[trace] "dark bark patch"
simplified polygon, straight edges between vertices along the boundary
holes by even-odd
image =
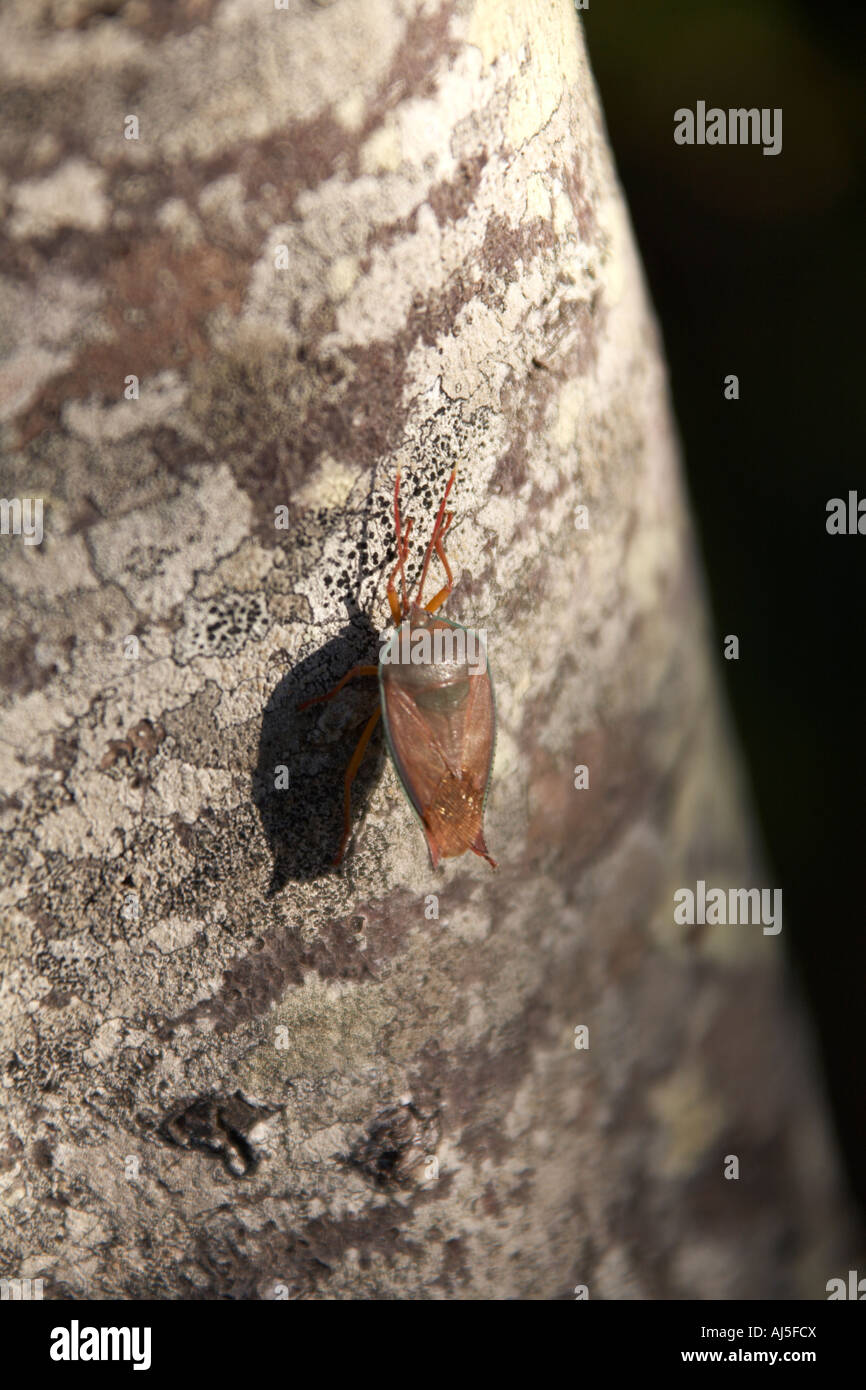
[[[76,733],[69,731],[62,735],[53,735],[51,763],[55,770],[61,771],[64,775],[69,772],[77,760],[79,748],[79,740]]]
[[[0,666],[0,688],[11,697],[20,697],[46,687],[57,673],[57,666],[53,663],[49,666],[40,664],[36,655],[38,636],[33,630],[27,628],[6,637],[3,646],[3,660]]]
[[[21,442],[25,443],[46,428],[57,423],[63,403],[97,396],[112,402],[122,400],[125,376],[133,372],[141,381],[163,369],[184,367],[192,360],[206,356],[209,350],[205,320],[221,304],[237,315],[241,305],[246,272],[224,252],[212,245],[181,252],[170,238],[158,237],[128,245],[128,254],[115,259],[101,277],[108,295],[105,317],[111,340],[91,343],[81,351],[71,369],[52,379],[20,420]]]
[[[444,58],[452,60],[460,50],[460,43],[450,35],[450,22],[455,9],[454,0],[447,1],[432,14],[417,13],[409,20],[404,37],[394,55],[377,97],[372,104],[362,128],[361,142],[380,124],[387,112],[411,96],[420,97],[433,97],[436,90],[436,68]]]
[[[403,950],[410,928],[409,918],[373,905],[364,905],[355,915],[325,923],[318,938],[306,946],[293,928],[275,936],[260,938],[252,952],[235,958],[223,972],[223,985],[215,996],[198,1002],[179,1016],[159,1021],[159,1035],[167,1039],[178,1026],[191,1024],[203,1016],[213,1019],[216,1033],[223,1033],[267,1012],[290,988],[302,985],[305,974],[311,971],[324,980],[348,980],[361,983],[376,979],[380,966]]]
[[[204,1153],[220,1158],[228,1172],[235,1177],[245,1177],[257,1167],[259,1159],[248,1137],[250,1130],[263,1119],[275,1113],[275,1108],[250,1102],[237,1090],[232,1096],[221,1096],[212,1094],[183,1101],[169,1111],[156,1126],[157,1137],[173,1146]]]
[[[79,0],[78,4],[61,11],[54,24],[60,29],[88,30],[110,21],[120,21],[125,27],[159,41],[170,34],[184,34],[197,26],[208,22],[216,6],[217,0],[136,0],[135,5],[126,0]]]
[[[302,190],[316,187],[334,174],[342,163],[348,167],[354,159],[358,137],[352,135],[326,110],[308,121],[299,121],[260,140],[234,148],[209,164],[208,173],[213,178],[225,173],[239,173],[243,179],[247,198],[256,207],[258,219],[262,224],[285,221],[291,212],[296,198]]]
[[[502,1212],[502,1206],[496,1191],[494,1184],[491,1180],[487,1184],[479,1201],[480,1207],[485,1216],[496,1220],[500,1219]]]
[[[439,1274],[433,1283],[444,1288],[448,1292],[452,1292],[455,1283],[465,1285],[470,1282],[470,1271],[468,1255],[465,1241],[458,1236],[445,1241],[442,1247],[442,1260]]]
[[[20,1160],[24,1147],[23,1143],[16,1134],[9,1134],[0,1147],[0,1172],[10,1171]]]
[[[441,181],[428,192],[427,199],[440,225],[453,224],[465,216],[474,202],[488,157],[486,150],[482,150],[461,160],[454,178]]]
[[[134,748],[142,751],[148,760],[153,757],[159,745],[165,739],[165,731],[161,724],[154,725],[150,720],[144,718],[131,727],[127,735]]]
[[[69,992],[58,990],[53,987],[50,991],[40,999],[40,1007],[52,1009],[62,1009],[68,1006],[72,996]]]
[[[587,194],[580,155],[576,154],[572,161],[560,167],[559,174],[568,193],[574,210],[580,236],[586,245],[594,239],[597,228],[595,212],[591,201]]]
[[[202,462],[203,452],[201,444],[186,439],[172,426],[160,425],[147,432],[146,441],[147,452],[160,468],[166,477],[182,479],[187,475],[191,467]]]
[[[283,1284],[291,1301],[326,1296],[326,1284],[351,1248],[358,1252],[358,1268],[365,1273],[372,1268],[374,1254],[389,1263],[397,1256],[416,1258],[420,1252],[417,1244],[402,1229],[411,1220],[415,1197],[403,1203],[387,1202],[361,1216],[318,1217],[287,1233],[270,1221],[260,1230],[252,1232],[236,1222],[231,1229],[201,1234],[195,1256],[197,1269],[205,1274],[206,1284],[191,1284],[187,1297],[197,1300],[219,1298],[236,1300],[260,1298],[264,1289]],[[364,1295],[367,1300],[381,1296],[373,1280],[364,1281]],[[382,1290],[381,1297],[389,1297],[388,1291]]]
[[[511,1150],[511,1143],[505,1134],[499,1122],[486,1121],[470,1126],[463,1130],[460,1140],[463,1151],[469,1156],[483,1160],[490,1159],[497,1163],[505,1159]]]
[[[618,841],[627,823],[643,814],[654,784],[643,749],[643,730],[638,722],[615,729],[597,729],[576,735],[567,766],[553,762],[543,748],[532,748],[530,779],[533,807],[527,834],[527,854],[530,860],[542,857],[554,846],[565,853],[573,870],[603,855],[609,845]],[[584,765],[590,769],[589,787],[578,790],[574,786],[573,766]],[[527,710],[528,729],[535,726],[532,712]]]
[[[510,440],[508,447],[498,460],[491,479],[491,491],[511,495],[521,490],[527,481],[529,462],[525,438],[515,439]]]
[[[519,1181],[507,1191],[506,1198],[508,1205],[521,1209],[525,1209],[531,1201],[533,1196],[533,1187],[532,1180],[535,1175],[534,1169],[525,1169],[518,1175]]]
[[[46,1139],[40,1139],[31,1144],[30,1153],[31,1162],[38,1171],[47,1171],[53,1166],[53,1152],[51,1146]]]
[[[552,251],[555,245],[555,237],[551,223],[546,219],[538,217],[514,226],[504,217],[497,213],[491,213],[487,222],[481,254],[481,263],[490,276],[506,284],[516,281],[518,277],[518,261],[525,265],[537,255]]]
[[[411,1087],[415,1103],[429,1110],[441,1106],[443,1116],[447,1116],[448,1127],[468,1155],[497,1161],[511,1152],[511,1144],[503,1130],[504,1119],[515,1095],[532,1068],[532,1051],[537,1044],[550,1044],[548,1021],[555,1007],[549,1000],[555,993],[553,986],[549,992],[527,1000],[524,1009],[501,1030],[487,1035],[472,1047],[446,1053],[434,1038],[422,1050],[412,1076]]]
[[[106,751],[99,765],[99,770],[106,771],[114,766],[120,758],[124,758],[126,762],[132,764],[137,751],[143,755],[141,761],[146,763],[153,758],[160,744],[165,738],[165,730],[161,724],[153,725],[150,720],[144,719],[131,726],[124,739],[115,739],[109,740]]]
[[[564,301],[561,305],[552,336],[555,342],[573,333],[575,326],[579,329],[576,342],[561,360],[562,377],[587,375],[593,368],[597,360],[598,346],[605,327],[606,308],[600,291],[596,291],[588,303],[584,301]]]
[[[253,529],[263,544],[274,546],[285,532],[275,530],[275,507],[291,505],[294,492],[314,469],[323,453],[351,460],[359,469],[370,464],[380,446],[386,412],[394,393],[383,389],[385,378],[374,387],[375,361],[368,369],[363,352],[336,353],[319,349],[320,338],[333,326],[331,316],[325,316],[298,349],[248,335],[231,351],[212,355],[206,366],[193,372],[192,412],[213,441],[214,451],[227,458],[239,486],[249,494],[254,506]],[[383,374],[386,369],[380,348],[370,351]]]
[[[370,1123],[363,1138],[357,1141],[344,1161],[379,1188],[414,1185],[423,1175],[425,1161],[434,1155],[441,1137],[441,1130],[437,1112],[423,1110],[410,1103],[385,1110]]]

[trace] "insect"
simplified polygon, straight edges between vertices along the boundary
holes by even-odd
[[[434,870],[442,859],[459,856],[469,850],[496,867],[484,841],[483,820],[495,745],[495,701],[484,648],[478,633],[436,615],[453,590],[453,575],[442,544],[455,514],[445,509],[456,475],[456,468],[450,474],[424,557],[416,598],[411,599],[407,590],[405,570],[413,519],[402,525],[399,505],[400,473],[398,468],[394,492],[394,516],[398,558],[387,584],[387,596],[395,630],[381,649],[379,666],[359,665],[347,672],[328,693],[303,702],[300,709],[334,697],[355,676],[379,676],[380,703],[365,727],[345,774],[343,835],[333,864],[341,862],[351,830],[351,787],[378,720],[382,716],[387,745],[404,790],[424,830]],[[425,605],[423,592],[434,551],[445,572],[446,582]]]

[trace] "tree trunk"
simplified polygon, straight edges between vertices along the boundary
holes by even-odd
[[[253,0],[16,2],[1,16],[3,421],[8,527],[0,542],[4,577],[2,822],[8,851],[2,941],[2,1274],[43,1279],[51,1298],[559,1298],[584,1285],[592,1298],[824,1296],[825,1279],[842,1272],[839,1182],[777,936],[754,926],[678,926],[672,896],[680,886],[774,886],[759,862],[732,740],[719,708],[662,359],[572,0],[288,0],[284,10]],[[398,465],[418,563],[454,464],[451,618],[487,631],[500,723],[486,834],[498,871],[469,854],[435,871],[380,738],[353,788],[353,839],[338,871],[343,772],[377,694],[371,680],[299,713],[356,662],[376,660],[394,544],[391,502]]]

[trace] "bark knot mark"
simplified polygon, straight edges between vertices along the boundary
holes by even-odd
[[[229,1096],[207,1095],[182,1102],[166,1114],[155,1130],[159,1138],[173,1146],[206,1153],[221,1159],[228,1172],[234,1177],[246,1177],[258,1166],[260,1156],[256,1153],[248,1137],[250,1131],[257,1123],[275,1113],[275,1108],[249,1102],[239,1090]]]

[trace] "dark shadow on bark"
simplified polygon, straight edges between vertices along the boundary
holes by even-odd
[[[340,636],[329,641],[284,676],[275,687],[264,710],[256,769],[252,778],[252,793],[273,858],[273,870],[268,892],[272,896],[292,881],[311,881],[331,871],[342,833],[344,776],[365,723],[379,700],[378,684],[370,677],[351,682],[332,700],[299,712],[298,705],[331,687],[355,664],[378,664],[379,636],[366,616],[349,604],[349,623]],[[355,828],[381,772],[384,748],[380,726],[370,743],[352,787],[352,824]]]

